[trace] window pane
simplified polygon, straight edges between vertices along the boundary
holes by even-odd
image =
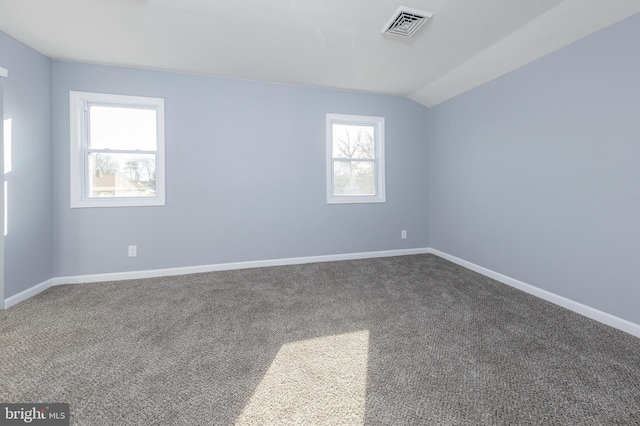
[[[334,172],[333,176],[334,180],[333,190],[335,195],[375,195],[374,161],[348,161],[334,160]]]
[[[333,158],[353,158],[374,159],[374,126],[342,124],[332,124],[333,154]]]
[[[157,150],[156,139],[156,109],[146,109],[90,105],[89,109],[90,115],[89,124],[90,128],[89,135],[89,146],[94,149],[135,150],[149,150],[153,151]]]
[[[89,180],[88,197],[156,197],[156,156],[152,154],[119,154],[89,153]]]

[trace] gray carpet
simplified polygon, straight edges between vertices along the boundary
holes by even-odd
[[[139,280],[55,287],[0,314],[0,402],[70,402],[73,425],[365,424],[370,425],[396,425],[565,424],[569,425],[640,424],[640,340],[430,255],[398,257],[254,269]]]

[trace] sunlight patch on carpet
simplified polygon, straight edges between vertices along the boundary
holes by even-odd
[[[241,414],[236,421],[235,425],[325,424],[360,425],[364,423],[369,338],[368,329],[339,335],[326,336],[284,344],[280,349],[265,375]]]

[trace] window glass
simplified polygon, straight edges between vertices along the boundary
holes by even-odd
[[[164,99],[119,95],[78,92],[70,92],[71,116],[71,207],[108,207],[164,205]]]
[[[328,204],[351,203],[364,203],[385,202],[384,157],[384,118],[380,117],[342,115],[338,114],[327,114],[327,200]]]

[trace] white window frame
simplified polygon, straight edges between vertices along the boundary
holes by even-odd
[[[386,202],[385,188],[385,155],[384,141],[385,137],[384,117],[349,115],[328,113],[326,116],[326,162],[327,184],[327,204],[375,203],[382,203]],[[342,160],[333,156],[333,124],[361,125],[374,126],[374,177],[375,193],[372,195],[335,195],[333,186],[334,166],[334,162]]]
[[[147,97],[71,91],[70,96],[70,200],[71,208],[103,207],[165,206],[165,188],[164,99]],[[157,114],[156,124],[157,128],[157,145],[155,153],[156,159],[156,195],[152,197],[88,197],[88,190],[88,126],[88,105],[96,103],[110,106],[133,107],[155,109]],[[150,153],[152,152],[131,150],[135,153]],[[114,153],[129,151],[122,151],[114,150]]]

